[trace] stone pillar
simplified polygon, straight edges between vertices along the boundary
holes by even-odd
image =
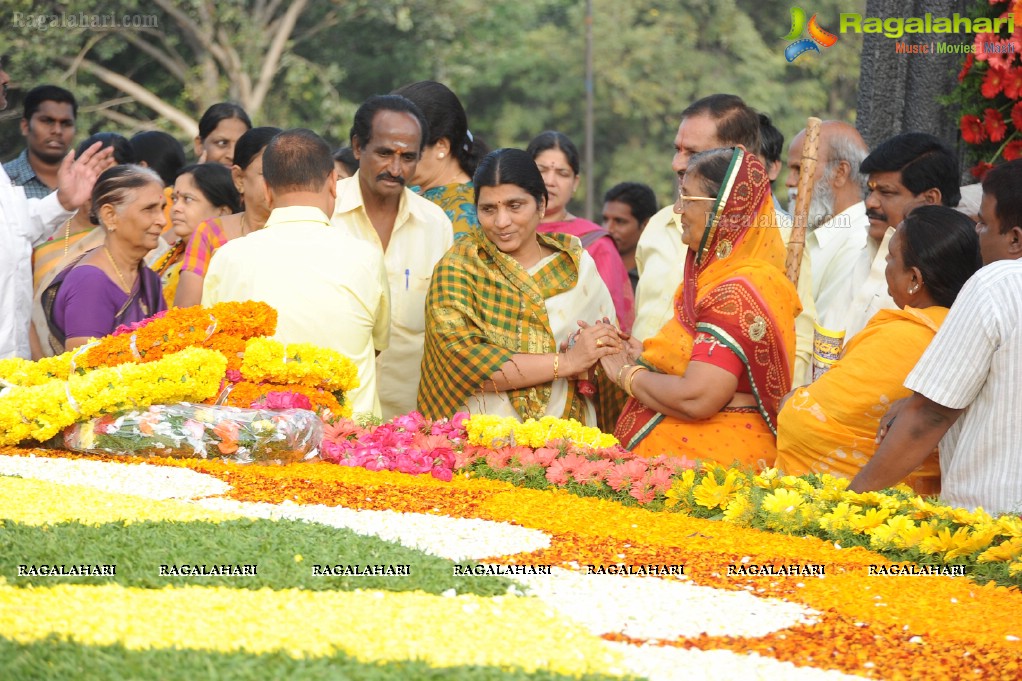
[[[858,94],[856,126],[871,149],[889,136],[910,131],[928,132],[944,140],[961,154],[962,150],[959,139],[957,109],[939,103],[940,98],[950,93],[957,84],[957,75],[963,56],[958,54],[899,54],[895,52],[896,41],[881,34],[864,34],[860,71],[860,89]],[[868,0],[863,17],[921,17],[928,11],[935,17],[949,17],[956,12],[964,16],[973,2],[966,0]],[[941,40],[959,43],[970,43],[975,39],[972,34],[907,34],[898,40],[912,44],[935,43]]]

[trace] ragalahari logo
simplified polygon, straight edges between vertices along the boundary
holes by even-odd
[[[820,52],[819,47],[827,48],[835,44],[837,40],[837,36],[820,27],[815,13],[806,23],[806,12],[800,7],[792,7],[790,10],[792,23],[791,30],[784,40],[793,41],[784,49],[784,54],[788,63],[792,62],[800,56],[810,51]],[[804,30],[808,30],[809,38],[800,38]]]

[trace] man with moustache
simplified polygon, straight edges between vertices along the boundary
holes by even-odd
[[[814,337],[813,378],[818,378],[836,359],[836,352],[843,345],[845,320],[852,297],[849,278],[866,240],[869,225],[863,200],[867,180],[858,170],[869,151],[857,130],[849,124],[837,121],[824,121],[821,126],[817,162],[808,214],[806,246],[811,258],[813,282],[812,291],[817,313],[817,323]],[[805,132],[804,128],[793,139],[789,147],[787,185],[790,199],[789,207],[794,208],[800,174]]]
[[[367,242],[383,254],[390,286],[392,312],[390,346],[377,357],[377,382],[383,418],[387,419],[415,410],[425,334],[425,300],[435,264],[452,245],[454,232],[451,222],[441,208],[411,191],[406,185],[414,175],[425,141],[429,139],[428,124],[420,109],[407,98],[397,95],[377,95],[366,100],[356,112],[350,134],[351,147],[360,167],[354,176],[338,181],[336,203],[331,223],[356,239]]]
[[[959,201],[958,162],[950,148],[936,136],[919,132],[909,132],[897,135],[884,141],[863,160],[859,170],[868,177],[865,205],[869,226],[866,243],[860,251],[851,278],[852,298],[845,324],[846,339],[858,333],[879,310],[897,308],[888,292],[885,274],[889,240],[906,214],[919,205],[942,205],[955,208]]]
[[[59,226],[68,220],[90,196],[96,179],[111,164],[112,148],[100,150],[102,144],[97,142],[75,161],[74,154],[69,154],[61,160],[56,178],[56,191],[41,199],[27,198],[23,188],[12,185],[7,173],[0,167],[0,359],[12,357],[30,358],[29,329],[33,291],[31,265],[32,246],[42,242]],[[4,68],[4,57],[0,55],[0,110],[6,109],[9,77]]]
[[[640,278],[636,296],[636,319],[632,332],[637,339],[644,340],[657,334],[673,313],[673,303],[676,291],[682,281],[688,249],[682,241],[679,219],[672,203],[654,215],[643,231],[636,249],[636,262]],[[696,101],[684,110],[674,144],[676,151],[671,167],[679,177],[679,185],[692,155],[715,148],[740,146],[750,153],[760,154],[761,124],[759,115],[738,96],[729,94],[714,94]],[[810,255],[804,252],[797,288],[803,311],[796,319],[796,353],[793,386],[802,385],[809,380],[815,313],[811,290]],[[790,235],[790,218],[785,223],[784,214],[777,215],[785,245]]]
[[[638,278],[635,254],[637,244],[643,230],[650,219],[657,211],[657,201],[655,193],[648,185],[634,182],[624,182],[616,185],[606,192],[602,212],[603,226],[609,233],[614,242],[626,268],[633,291],[637,288]]]
[[[14,184],[23,187],[28,198],[42,198],[54,191],[57,186],[57,175],[61,162],[71,148],[76,128],[77,103],[72,93],[65,89],[52,85],[42,85],[32,89],[25,95],[21,132],[26,141],[26,147],[19,156],[4,165],[4,169]]]
[[[1022,394],[1019,390],[1019,369],[1022,363],[1022,232],[1022,159],[995,166],[985,177],[977,227],[982,266],[962,288],[941,327],[903,384],[915,394],[897,403],[883,420],[882,441],[872,458],[850,484],[851,491],[862,492],[894,486],[916,468],[939,443],[942,500],[952,506],[972,509],[979,506],[993,515],[1022,513],[1022,420],[1018,416],[1022,406]]]

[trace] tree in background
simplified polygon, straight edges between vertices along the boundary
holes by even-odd
[[[373,0],[339,2],[264,0],[127,0],[120,3],[115,15],[156,15],[157,28],[56,28],[45,31],[10,27],[11,73],[17,89],[7,119],[19,116],[17,96],[43,81],[72,88],[82,104],[78,131],[163,129],[184,140],[193,136],[197,119],[210,103],[230,98],[246,107],[257,125],[309,126],[339,144],[345,141],[353,112],[364,98],[425,77],[446,82],[464,102],[473,132],[493,146],[523,146],[540,130],[558,128],[582,144],[584,112],[584,3],[559,0]],[[675,179],[669,167],[679,113],[690,101],[713,92],[735,92],[770,115],[789,140],[809,115],[853,120],[860,37],[844,33],[834,47],[787,64],[782,53],[790,25],[789,2],[763,1],[642,0],[627,3],[594,0],[596,135],[596,169],[597,192],[622,180],[644,181],[655,188],[662,203],[673,199]],[[61,10],[64,3],[12,0],[13,10],[28,14],[110,13],[109,3],[85,0]],[[839,12],[863,11],[864,0],[814,2],[822,25],[836,31]],[[11,157],[22,147],[16,125],[0,125],[0,156]]]

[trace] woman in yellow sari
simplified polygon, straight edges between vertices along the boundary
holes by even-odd
[[[922,206],[914,209],[898,228],[890,242],[886,273],[889,292],[900,309],[879,311],[862,331],[849,340],[841,357],[830,370],[808,386],[797,389],[784,404],[778,417],[778,467],[790,474],[827,473],[852,479],[875,453],[877,429],[891,403],[912,394],[902,384],[938,330],[962,286],[982,264],[974,222],[962,214],[944,206]],[[920,494],[938,494],[940,490],[939,458],[934,454],[905,480]]]
[[[781,398],[790,390],[795,343],[794,318],[801,310],[795,288],[784,274],[785,251],[778,230],[767,174],[760,160],[740,149],[715,149],[693,157],[683,179],[675,212],[680,215],[683,239],[688,246],[684,278],[675,295],[674,315],[657,335],[645,341],[639,361],[631,364],[625,352],[600,360],[605,373],[631,395],[614,433],[628,449],[646,457],[667,454],[695,459],[712,459],[724,464],[764,467],[772,465],[776,454],[775,421]]]

